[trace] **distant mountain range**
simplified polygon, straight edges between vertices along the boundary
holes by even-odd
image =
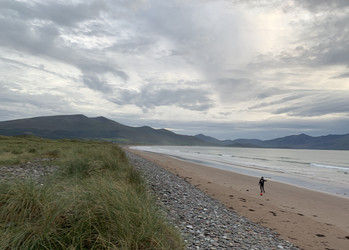
[[[275,139],[269,140],[246,139],[228,140],[220,140],[200,134],[196,136],[202,140],[208,142],[221,146],[234,147],[249,147],[272,148],[279,148],[302,149],[310,149],[345,150],[349,150],[349,134],[341,135],[331,135],[315,137],[310,136],[305,134],[293,135]]]
[[[14,136],[17,135],[32,135],[47,138],[56,139],[69,138],[90,139],[105,140],[127,144],[169,145],[214,146],[237,147],[283,148],[306,149],[326,149],[349,150],[349,134],[341,135],[330,135],[317,137],[313,137],[303,134],[284,137],[271,140],[244,139],[232,140],[221,140],[201,134],[194,136],[179,135],[165,129],[154,129],[148,126],[138,127],[130,127],[108,119],[104,117],[89,118],[83,115],[63,115],[59,116],[51,116],[22,119],[0,122],[0,135]]]
[[[89,118],[83,115],[62,115],[60,116],[51,116],[22,119],[0,122],[0,135],[32,135],[45,138],[56,139],[69,138],[92,139],[97,139],[113,141],[118,143],[139,144],[177,145],[207,145],[207,143],[193,136],[178,135],[170,131],[163,129],[154,129],[148,126],[138,127],[130,127],[108,119],[104,117]]]

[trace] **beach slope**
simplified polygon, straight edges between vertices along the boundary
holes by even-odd
[[[159,154],[135,150],[127,149],[140,156],[161,166],[171,172],[176,174],[208,194],[222,203],[228,208],[235,210],[239,214],[248,218],[257,223],[276,231],[283,238],[304,249],[346,249],[349,244],[349,199],[342,197],[314,191],[294,186],[273,181],[269,179],[265,185],[266,193],[261,196],[258,184],[259,179],[254,177],[243,175],[228,171],[217,169],[180,160],[167,156]]]

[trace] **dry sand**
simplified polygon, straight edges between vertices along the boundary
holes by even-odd
[[[176,159],[172,157],[159,154],[127,149],[153,162],[185,179],[193,185],[199,188],[212,197],[220,201],[227,207],[233,209],[241,215],[247,217],[253,221],[271,229],[279,233],[281,237],[289,241],[303,249],[349,249],[349,199],[342,197],[314,191],[285,184],[269,180],[265,184],[266,193],[261,197],[258,184],[259,178],[243,175],[229,171],[221,170]]]

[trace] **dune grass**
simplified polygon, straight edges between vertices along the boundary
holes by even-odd
[[[70,140],[61,140],[55,141],[36,138],[0,137],[0,164],[12,164],[44,157],[54,158],[49,164],[60,165],[60,170],[53,176],[49,177],[43,185],[31,180],[0,181],[0,249],[183,249],[184,245],[177,231],[167,223],[161,211],[155,204],[154,198],[149,194],[147,185],[139,174],[128,162],[125,154],[119,147],[114,144],[102,142]]]

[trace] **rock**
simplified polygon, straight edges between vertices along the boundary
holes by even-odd
[[[278,235],[267,228],[261,226],[252,222],[246,218],[239,215],[232,209],[227,209],[224,205],[210,197],[206,194],[183,179],[171,173],[157,165],[136,155],[126,151],[126,153],[131,164],[140,171],[148,183],[153,194],[161,201],[159,205],[166,213],[170,224],[175,225],[179,229],[184,240],[187,244],[187,249],[299,249],[290,243],[278,237]]]
[[[58,170],[58,166],[43,165],[42,162],[52,161],[44,157],[44,159],[40,160],[41,159],[36,159],[32,162],[27,162],[26,164],[16,165],[4,166],[0,166],[0,181],[2,180],[25,179],[31,179],[40,182],[47,176]]]

